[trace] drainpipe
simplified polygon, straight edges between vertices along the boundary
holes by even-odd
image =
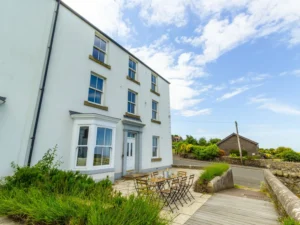
[[[27,166],[30,166],[31,164],[32,156],[34,147],[39,120],[41,109],[42,104],[44,95],[44,89],[45,89],[48,72],[51,55],[54,38],[56,27],[59,10],[61,0],[57,0],[57,6],[55,12],[55,16],[53,25],[51,33],[50,45],[46,48],[48,48],[48,52],[45,70],[44,72],[43,79],[42,87],[40,89],[40,97],[38,103],[38,107],[36,116],[34,126],[33,134],[31,138],[31,144],[29,152],[29,156],[27,164]]]

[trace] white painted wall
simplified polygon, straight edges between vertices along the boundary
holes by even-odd
[[[29,141],[31,128],[43,69],[52,21],[53,13],[56,5],[55,1],[43,0],[11,0],[7,1],[1,1],[0,14],[0,96],[7,97],[7,103],[0,105],[0,177],[10,174],[12,170],[9,164],[13,161],[22,165],[24,164],[26,151]]]
[[[162,95],[158,96],[150,92],[151,82],[151,71],[140,63],[138,63],[138,79],[142,85],[136,84],[126,79],[128,68],[129,54],[113,43],[109,42],[108,64],[112,66],[110,70],[90,60],[88,56],[92,54],[95,33],[95,29],[86,23],[63,6],[61,6],[57,23],[57,27],[44,98],[32,161],[36,163],[48,149],[58,145],[58,154],[64,162],[61,168],[72,169],[70,157],[72,138],[73,121],[69,114],[69,110],[85,113],[96,113],[122,119],[127,109],[127,92],[130,88],[138,93],[138,113],[141,117],[142,122],[146,124],[144,128],[142,141],[143,149],[142,169],[157,168],[163,166],[168,166],[172,164],[169,95],[169,84],[158,77],[158,91]],[[5,61],[10,64],[4,72],[11,74],[0,78],[0,95],[8,96],[8,101],[4,107],[0,106],[0,124],[5,123],[5,129],[0,127],[0,141],[2,149],[2,136],[4,133],[7,139],[4,150],[11,150],[10,162],[18,157],[18,151],[25,151],[28,140],[29,128],[31,124],[34,105],[39,81],[38,76],[41,72],[42,64],[35,67],[36,75],[31,72],[33,65],[27,61],[23,63],[20,55],[17,65],[24,63],[23,67],[17,67],[15,55],[19,54],[17,47],[14,42],[11,46],[15,51],[7,61],[5,57],[11,49],[6,49],[6,54],[0,53],[1,62]],[[105,111],[85,106],[83,102],[87,99],[91,70],[107,78],[105,85],[105,104],[110,110]],[[32,27],[33,21],[29,21],[28,27],[34,28],[34,33],[38,31],[42,34],[28,36],[27,42],[32,42],[31,48],[24,49],[23,58],[29,59],[28,54],[37,54],[38,49],[33,47],[36,42],[41,49],[38,55],[44,55],[47,37],[45,28],[50,21],[43,19],[34,20],[37,25]],[[121,122],[116,125],[115,173],[121,173],[122,169],[123,133],[123,126]],[[160,156],[163,161],[152,163],[151,160],[153,135],[160,136]],[[159,103],[159,120],[163,123],[160,125],[151,122],[151,116],[152,98]],[[44,16],[53,9],[53,1],[46,1],[52,4],[41,4],[46,10],[40,10]],[[14,92],[14,85],[11,77],[23,79],[18,86],[21,90]],[[7,37],[14,35],[20,32],[12,29]],[[3,111],[9,119],[9,123],[1,115]],[[30,14],[30,7],[23,7],[28,9],[25,15]],[[1,162],[0,168],[7,169],[7,162],[3,167]],[[39,30],[40,23],[43,23],[43,29]],[[33,3],[41,0],[29,0]],[[46,41],[40,41],[41,35]],[[37,60],[41,59],[41,56],[36,56]],[[26,98],[25,100],[17,98],[19,97]],[[13,118],[19,118],[17,122]],[[26,85],[27,89],[21,85]],[[15,0],[12,2],[21,2]],[[35,50],[30,53],[31,49]]]

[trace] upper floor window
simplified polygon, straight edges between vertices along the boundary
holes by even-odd
[[[135,114],[136,112],[136,93],[133,92],[129,90],[128,93],[128,107],[127,112],[130,113]]]
[[[128,75],[131,79],[136,80],[136,62],[132,61],[134,60],[129,59],[129,64]]]
[[[155,136],[153,136],[152,139],[152,157],[154,158],[158,157],[158,145],[159,137]]]
[[[157,92],[157,76],[153,74],[151,74],[151,90]]]
[[[157,102],[153,100],[152,101],[152,118],[153,120],[157,120],[158,116],[158,102]]]
[[[95,36],[93,51],[93,57],[98,60],[104,63],[105,63],[106,58],[107,42],[99,37],[97,36]]]
[[[103,92],[103,86],[104,80],[101,78],[92,74],[91,73],[90,83],[88,99],[89,102],[92,102],[98,104],[102,104]]]

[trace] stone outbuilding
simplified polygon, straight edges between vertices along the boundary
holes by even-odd
[[[238,144],[237,137],[236,133],[232,133],[232,134],[228,136],[219,142],[217,143],[218,147],[226,152],[226,156],[230,154],[230,150],[237,150],[239,149]],[[248,156],[257,155],[258,153],[259,148],[259,144],[258,143],[254,141],[239,135],[240,139],[241,148],[242,150],[246,150],[248,152]]]

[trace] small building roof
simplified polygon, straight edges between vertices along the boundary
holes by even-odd
[[[224,142],[230,138],[234,136],[238,136],[237,135],[236,133],[232,133],[232,134],[226,137],[216,144],[219,145]],[[258,145],[258,143],[254,141],[240,135],[239,134],[240,139],[244,139],[244,140],[252,143]]]

